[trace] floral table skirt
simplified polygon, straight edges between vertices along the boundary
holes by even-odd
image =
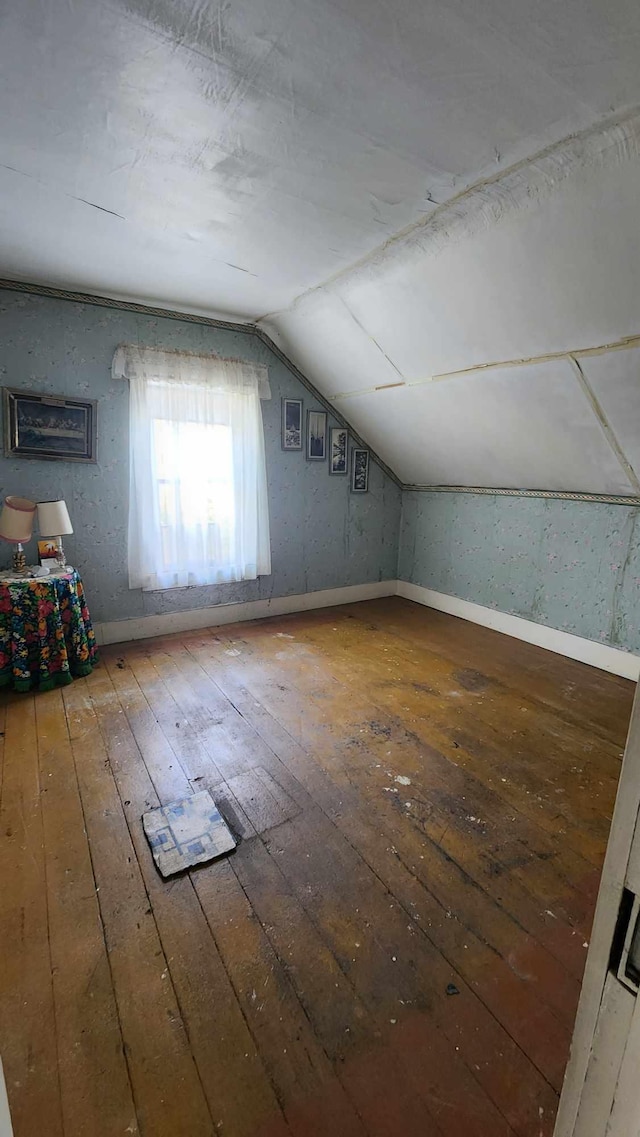
[[[70,683],[74,676],[88,675],[97,659],[96,643],[81,578],[77,571],[73,570],[44,579],[11,578],[0,582],[0,686],[11,685],[16,691],[26,691],[35,688],[46,690]]]

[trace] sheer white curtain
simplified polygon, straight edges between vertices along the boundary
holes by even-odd
[[[266,368],[233,360],[125,346],[116,351],[112,374],[130,380],[129,587],[154,589],[252,579],[271,572],[268,506],[261,397],[270,397]]]

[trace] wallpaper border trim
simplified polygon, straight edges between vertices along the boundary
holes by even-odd
[[[640,495],[616,495],[588,493],[583,493],[575,491],[561,491],[513,489],[508,488],[426,485],[404,483],[401,488],[406,492],[456,493],[550,499],[554,499],[634,506],[640,506]]]
[[[67,301],[135,312],[142,314],[180,320],[235,331],[252,333],[254,329],[252,323],[235,322],[188,312],[179,311],[122,299],[108,297],[98,294],[78,292],[40,284],[4,278],[0,278],[0,289],[50,297]]]

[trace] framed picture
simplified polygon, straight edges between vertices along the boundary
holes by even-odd
[[[353,448],[352,453],[351,476],[351,491],[354,493],[363,493],[368,491],[369,469],[369,453],[368,449]]]
[[[308,410],[307,415],[307,437],[306,456],[308,460],[322,461],[326,459],[327,453],[327,412]]]
[[[5,456],[10,457],[20,457],[71,461],[96,462],[96,401],[46,395],[22,390],[4,388]]]
[[[329,466],[329,473],[332,475],[346,475],[348,472],[348,431],[344,428],[339,427],[330,429]]]
[[[298,451],[303,449],[303,401],[298,399],[282,398],[282,437],[281,446],[284,451]]]
[[[58,543],[55,538],[39,539],[37,543],[38,551],[38,558],[40,565],[45,565],[50,568],[58,565],[59,556]]]

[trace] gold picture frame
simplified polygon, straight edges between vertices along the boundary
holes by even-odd
[[[96,463],[97,459],[97,401],[38,393],[20,389],[4,388],[4,413],[5,457]]]

